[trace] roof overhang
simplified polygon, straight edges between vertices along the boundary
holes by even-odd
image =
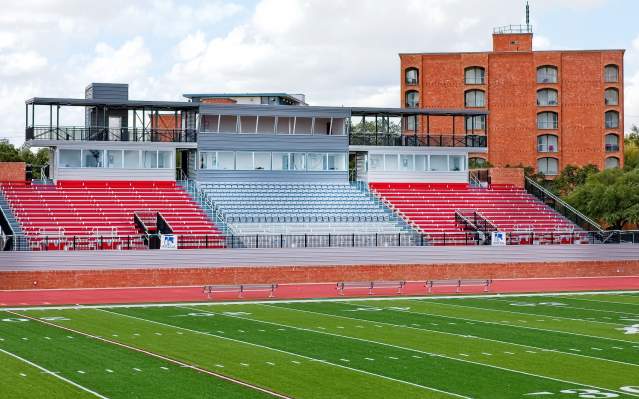
[[[62,98],[48,98],[34,97],[24,102],[28,105],[72,106],[87,107],[107,107],[113,109],[139,109],[170,110],[196,110],[200,104],[184,101],[179,102],[171,101],[149,101],[127,100],[86,99]]]

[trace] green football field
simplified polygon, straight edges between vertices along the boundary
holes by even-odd
[[[313,398],[624,398],[639,397],[639,293],[596,293],[586,294],[389,299],[294,301],[210,304],[185,304],[52,308],[0,311],[0,398]]]

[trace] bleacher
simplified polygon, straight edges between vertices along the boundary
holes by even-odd
[[[214,204],[218,213],[233,231],[237,235],[266,234],[307,234],[311,235],[328,234],[392,234],[411,231],[380,203],[375,201],[370,195],[346,183],[201,183],[200,188]]]
[[[204,235],[217,236],[221,234],[189,195],[173,182],[117,181],[62,181],[55,185],[31,185],[23,183],[3,183],[1,187],[7,201],[34,249],[95,249],[96,247],[106,249],[143,249],[145,245],[140,232],[134,222],[134,213],[142,211],[159,212],[169,224],[174,234],[178,236]]]
[[[573,235],[580,239],[579,230],[576,226],[524,190],[509,186],[500,186],[494,185],[489,188],[471,188],[464,184],[385,183],[370,183],[371,190],[407,221],[427,235],[434,244],[441,243],[443,237],[447,240],[446,245],[463,244],[472,244],[473,240],[468,241],[464,234],[465,228],[456,221],[455,212],[459,210],[475,210],[501,231],[508,233],[518,241],[512,243],[531,244],[536,237],[543,240],[556,236],[561,243],[569,243],[565,240],[573,241]]]

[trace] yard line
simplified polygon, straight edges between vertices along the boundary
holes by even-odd
[[[407,347],[358,337],[347,336],[339,334],[322,331],[318,331],[290,325],[264,321],[233,315],[225,315],[228,317],[236,318],[244,320],[269,324],[278,325],[304,331],[315,333],[328,335],[365,342],[381,345],[403,350],[410,351],[451,360],[473,364],[477,365],[530,376],[538,378],[552,380],[560,382],[604,390],[632,396],[639,397],[639,393],[637,395],[608,388],[566,380],[548,376],[541,375],[490,364],[458,358]],[[268,305],[262,305],[265,306],[281,309],[277,307]],[[492,356],[492,354],[486,353],[482,353],[487,356]],[[194,309],[187,307],[182,307],[185,309]],[[307,312],[303,310],[301,312]]]
[[[84,336],[141,353],[181,366],[191,368],[202,373],[206,374],[249,388],[268,394],[281,399],[293,399],[293,398],[246,382],[221,374],[174,359],[119,342],[104,338],[56,324],[30,316],[24,315],[24,317],[40,323]],[[96,394],[99,398],[110,399],[103,396]],[[6,312],[16,315],[20,315],[11,311]],[[46,369],[40,368],[44,371]],[[74,385],[80,386],[74,383]],[[92,391],[86,390],[92,393]]]
[[[0,348],[0,352],[12,357],[38,369],[44,373],[50,375],[74,386],[101,399],[109,399],[109,398],[79,384],[47,369],[26,359],[19,356],[8,351],[4,350]]]
[[[607,310],[600,309],[584,308],[566,305],[562,306],[558,306],[557,308],[562,309],[568,309],[585,310],[597,312],[612,313],[627,315],[631,315],[634,313],[630,312],[623,312]],[[503,303],[508,303],[508,299],[489,298],[486,300],[491,301]],[[567,298],[570,299],[572,298]],[[530,302],[533,303],[535,302]],[[603,317],[606,318],[608,317]]]
[[[639,366],[639,364],[629,363],[622,361],[609,359],[588,355],[569,352],[553,349],[540,348],[535,346],[516,343],[489,338],[481,337],[474,337],[477,339],[506,344],[527,348],[532,348],[544,351],[550,351],[567,355],[584,357],[599,360],[606,361],[633,366]],[[399,327],[399,325],[387,322],[374,321],[329,313],[324,313],[286,307],[275,307],[279,309],[286,309],[327,316],[367,322]],[[467,337],[467,335],[441,331],[433,330],[426,328],[420,328],[407,326],[403,326],[404,328],[413,329],[420,331],[426,331],[448,335],[463,337]],[[413,314],[426,315],[440,315],[434,314],[393,309],[396,311]],[[562,333],[564,331],[550,330],[532,327],[523,327],[517,326],[517,328],[524,328]],[[566,332],[566,334],[590,337],[591,338],[604,338],[602,337]],[[486,323],[516,327],[513,325],[494,322],[485,322]],[[344,305],[364,307],[370,307],[366,305],[357,305],[346,303]],[[627,341],[610,338],[606,339],[628,343]],[[265,303],[260,305],[274,307]],[[455,318],[451,316],[440,316],[447,318]],[[477,321],[482,323],[485,321]]]
[[[103,309],[96,308],[96,310],[123,317],[130,318],[150,323],[161,325],[172,328],[179,329],[197,334],[204,335],[261,348],[266,349],[317,362],[331,366],[347,369],[351,371],[400,383],[431,391],[466,399],[474,399],[460,394],[449,392],[399,379],[374,373],[340,364],[327,361],[274,348],[267,346],[213,334],[212,333],[195,330],[180,326],[129,315],[110,311]],[[236,316],[225,315],[228,317],[238,317]],[[324,332],[316,331],[319,334]]]

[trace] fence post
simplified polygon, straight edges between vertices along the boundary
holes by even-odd
[[[259,234],[256,234],[256,246],[254,247],[259,248]]]
[[[208,234],[205,234],[205,248],[208,248]]]
[[[283,234],[280,234],[280,248],[283,248]]]
[[[355,247],[355,233],[352,233],[352,247]]]
[[[397,239],[398,238],[397,246],[400,246],[401,248],[401,233],[398,233]]]
[[[306,232],[304,235],[304,247],[306,248],[308,247],[307,240],[307,236],[308,236]]]
[[[378,245],[378,233],[375,233],[375,247],[379,246]]]

